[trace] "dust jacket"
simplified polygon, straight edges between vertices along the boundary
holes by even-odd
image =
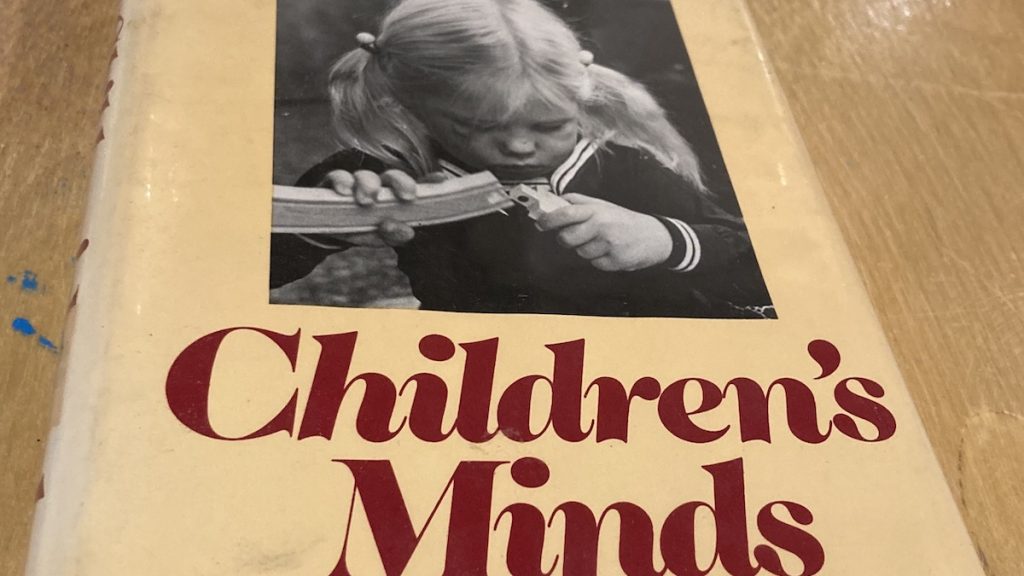
[[[173,0],[124,0],[85,227],[59,395],[37,510],[28,573],[33,576],[141,574],[430,575],[977,575],[983,573],[868,300],[806,158],[742,0]]]

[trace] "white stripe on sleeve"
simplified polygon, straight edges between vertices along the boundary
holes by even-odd
[[[676,219],[667,219],[674,224],[681,232],[686,242],[686,248],[683,260],[671,270],[682,272],[689,272],[695,270],[701,259],[701,246],[695,231],[686,223]]]

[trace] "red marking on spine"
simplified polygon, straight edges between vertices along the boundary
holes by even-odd
[[[80,258],[85,252],[89,246],[89,241],[87,238],[83,238],[78,247],[75,255],[75,259]]]

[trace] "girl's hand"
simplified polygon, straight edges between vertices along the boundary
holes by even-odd
[[[410,202],[416,199],[416,181],[409,175],[399,170],[389,170],[379,175],[370,171],[357,171],[353,173],[343,170],[336,170],[327,174],[325,183],[330,185],[333,190],[340,195],[352,198],[359,206],[371,206],[376,203],[383,187],[389,187],[399,201]],[[375,233],[347,235],[343,239],[349,243],[361,246],[400,246],[412,240],[415,234],[410,226],[392,219],[385,219],[379,225]]]
[[[578,194],[567,194],[562,197],[573,204],[542,215],[537,222],[539,228],[544,231],[558,231],[558,240],[564,246],[574,249],[579,256],[588,260],[597,269],[605,271],[633,271],[657,265],[667,260],[672,250],[672,239],[664,225],[652,216],[630,210],[606,201]]]

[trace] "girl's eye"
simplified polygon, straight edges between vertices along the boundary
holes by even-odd
[[[452,123],[453,127],[458,131],[463,133],[476,132],[486,132],[500,128],[500,124],[494,123],[488,123],[471,121],[453,120]]]
[[[558,122],[544,123],[536,126],[536,129],[541,132],[550,133],[556,132],[561,130],[567,127],[571,122],[569,121],[560,121]]]

